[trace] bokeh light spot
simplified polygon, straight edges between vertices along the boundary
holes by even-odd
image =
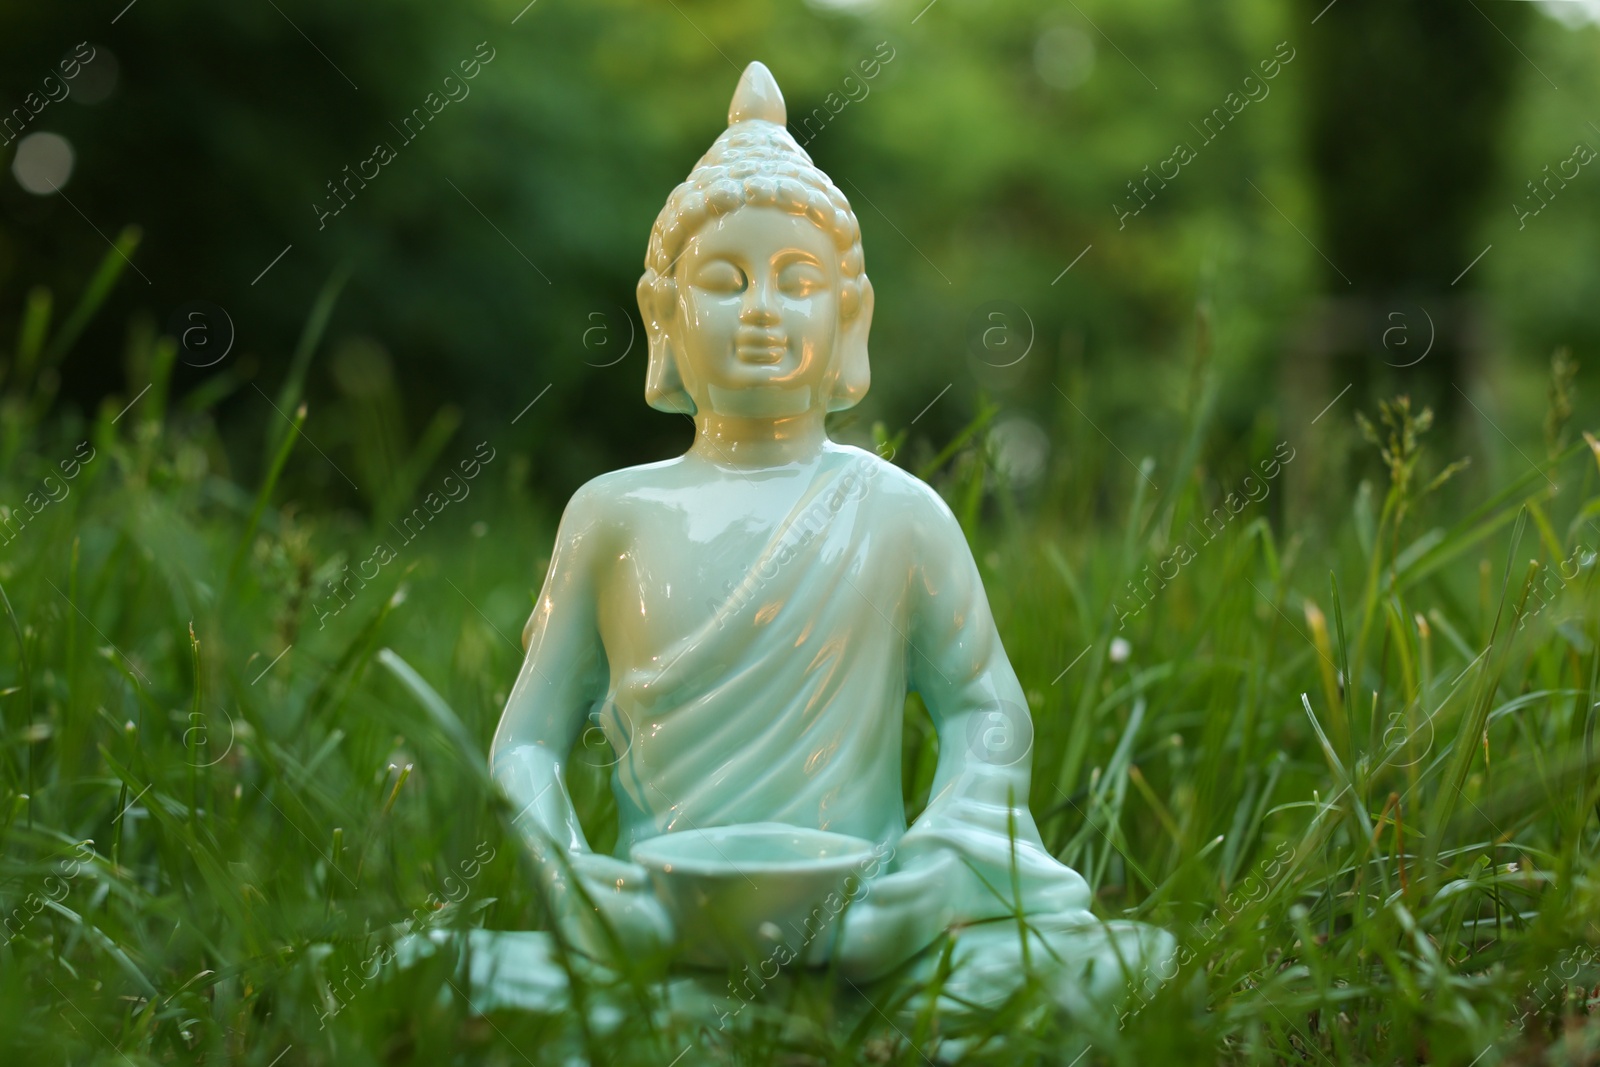
[[[55,193],[68,182],[74,169],[75,153],[69,141],[60,135],[49,132],[34,132],[18,140],[12,171],[17,181],[26,191],[38,195],[47,195]]]

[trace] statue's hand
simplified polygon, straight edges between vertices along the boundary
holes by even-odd
[[[832,954],[843,974],[854,979],[871,980],[882,976],[916,955],[948,928],[956,915],[952,894],[958,882],[960,859],[948,851],[923,856],[910,866],[867,882],[865,892],[851,903],[843,915],[843,927]]]
[[[653,891],[644,867],[607,855],[583,852],[568,855],[568,861],[556,875],[557,885],[553,887],[562,932],[577,949],[600,961],[640,960],[663,956],[675,942],[675,924]],[[560,884],[570,877],[576,880],[577,886]]]

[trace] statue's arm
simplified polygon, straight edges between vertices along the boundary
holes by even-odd
[[[612,535],[603,500],[587,486],[571,499],[561,521],[546,579],[524,634],[526,654],[495,735],[490,755],[491,773],[517,810],[514,823],[542,866],[556,862],[552,847],[572,856],[590,851],[564,782],[564,769],[592,705],[603,694],[608,666],[598,630],[598,568],[603,545]]]
[[[960,873],[949,886],[949,899],[963,920],[997,917],[1020,906],[1032,915],[1082,913],[1090,899],[1085,881],[1046,850],[1029,805],[1034,729],[1026,697],[1003,648],[975,562],[958,523],[943,503],[929,490],[934,514],[920,524],[919,558],[910,607],[910,685],[923,696],[941,745],[928,805],[902,838],[899,861],[912,864],[959,860]]]
[[[527,653],[496,733],[490,755],[491,773],[518,811],[513,822],[537,862],[557,926],[570,945],[600,959],[619,951],[636,957],[661,951],[674,938],[671,921],[651,892],[646,871],[635,864],[590,851],[564,780],[565,765],[594,704],[605,692],[609,667],[597,624],[602,562],[615,557],[612,549],[620,531],[608,493],[592,482],[574,495],[563,516],[546,580],[523,636]]]
[[[1026,697],[1001,643],[981,578],[962,530],[948,508],[932,491],[916,536],[917,558],[911,592],[908,677],[910,686],[922,696],[939,739],[939,756],[928,808],[918,824],[933,824],[948,815],[1037,845],[1040,838],[1028,808],[1033,731]]]
[[[1028,806],[1032,732],[1025,697],[1001,645],[979,575],[961,528],[937,494],[920,485],[911,507],[898,510],[911,527],[896,539],[909,553],[906,601],[908,686],[922,696],[939,739],[939,758],[928,804],[896,844],[893,865],[848,912],[837,956],[844,974],[870,979],[889,972],[954,925],[1005,916],[1020,903],[1032,913],[1041,902],[1058,911],[1039,896],[1060,871],[1069,881],[1078,879],[1046,854]],[[1021,876],[1022,902],[1014,900],[1013,871]]]

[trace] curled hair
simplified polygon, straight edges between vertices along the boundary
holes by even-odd
[[[696,165],[687,179],[673,190],[651,230],[642,282],[658,292],[671,281],[671,271],[690,239],[707,222],[746,205],[775,207],[792,215],[804,215],[832,239],[837,250],[842,289],[857,297],[864,264],[859,225],[845,196],[813,162],[782,125],[753,118],[730,126]]]

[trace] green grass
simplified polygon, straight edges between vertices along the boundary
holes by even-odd
[[[509,425],[455,428],[453,415],[415,446],[325,457],[302,436],[301,389],[328,310],[318,307],[249,477],[235,475],[210,407],[244,382],[226,369],[185,398],[168,396],[171,344],[134,330],[126,389],[86,420],[53,404],[70,343],[117,272],[111,258],[83,304],[57,328],[40,294],[5,365],[0,502],[14,509],[85,442],[94,454],[0,553],[5,655],[0,661],[0,909],[10,921],[0,956],[0,1060],[21,1064],[481,1064],[856,1063],[924,1063],[946,1030],[889,1026],[861,997],[885,1006],[896,990],[834,989],[818,974],[775,986],[732,1037],[645,1013],[653,986],[624,990],[642,1008],[610,1033],[512,1011],[475,1017],[436,965],[372,980],[359,977],[402,922],[537,929],[544,913],[486,776],[482,757],[520,658],[518,639],[553,532],[554,502],[532,495]],[[972,1063],[1160,1063],[1594,1063],[1600,1039],[1584,990],[1598,983],[1594,735],[1600,651],[1598,455],[1556,424],[1444,483],[1409,410],[1374,429],[1388,449],[1316,446],[1375,473],[1345,500],[1314,487],[1311,507],[1284,507],[1313,440],[1307,427],[1281,427],[1241,445],[1213,439],[1204,370],[1196,372],[1182,431],[1140,475],[1064,411],[1053,438],[1086,442],[1043,488],[1013,499],[971,434],[920,465],[962,518],[1036,721],[1032,806],[1051,849],[1091,881],[1099,913],[1161,923],[1183,942],[1181,973],[1121,1015],[1067,1016],[1026,995],[977,1026],[1008,1038]],[[450,506],[334,614],[327,584],[370,559],[394,512],[413,506],[483,439],[495,450],[466,499]],[[905,790],[913,812],[928,788],[935,742],[913,698],[908,711]],[[593,840],[609,839],[607,789],[599,757],[571,783]],[[1253,501],[1222,522],[1212,513],[1282,442],[1295,452]],[[367,485],[359,511],[316,506],[334,459]],[[1128,584],[1173,567],[1141,597]],[[1195,535],[1208,513],[1220,535]]]

